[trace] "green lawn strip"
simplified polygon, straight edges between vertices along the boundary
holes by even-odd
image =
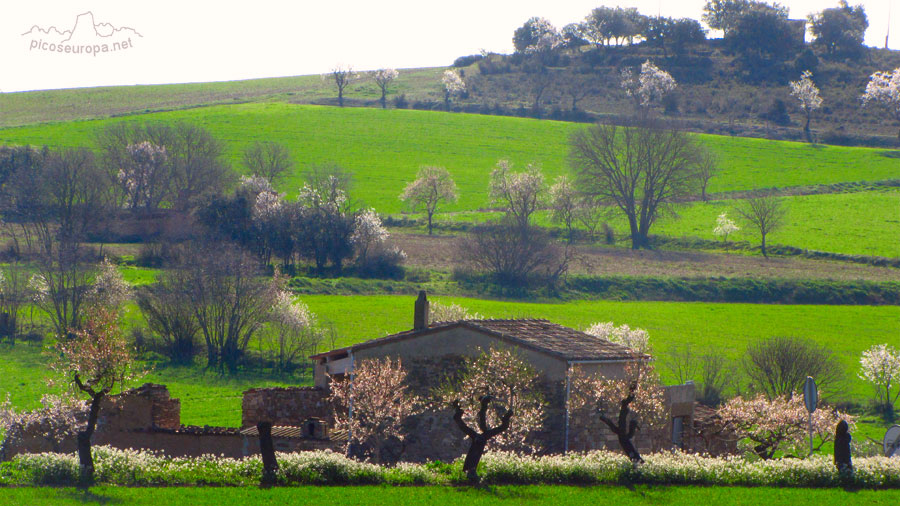
[[[436,297],[437,301],[458,303],[486,317],[506,318],[511,317],[547,318],[557,323],[581,329],[597,321],[608,321],[648,329],[655,352],[663,363],[667,352],[680,345],[689,344],[697,351],[703,352],[712,347],[720,349],[730,358],[737,359],[741,357],[748,343],[771,336],[782,335],[806,337],[829,347],[845,367],[844,391],[836,393],[841,397],[851,397],[861,402],[871,395],[871,388],[856,376],[859,357],[863,350],[874,344],[895,342],[900,332],[900,307],[779,305],[712,303],[581,301],[571,301],[563,303],[535,303],[488,300],[457,297]],[[337,345],[345,345],[408,329],[412,326],[412,298],[408,296],[320,296],[310,295],[301,297],[318,316],[333,322],[341,335]],[[665,367],[660,367],[664,380],[672,379]]]
[[[740,359],[747,344],[761,338],[778,335],[790,335],[810,338],[832,349],[845,369],[843,389],[835,396],[864,404],[871,395],[871,388],[856,376],[860,353],[868,347],[880,343],[895,343],[900,331],[900,307],[771,305],[753,304],[650,302],[574,301],[563,303],[529,303],[453,297],[434,297],[437,301],[458,303],[486,317],[522,317],[543,318],[580,329],[598,321],[608,321],[648,329],[664,382],[671,383],[674,378],[663,365],[668,352],[680,345],[689,344],[700,353],[719,348],[730,359]],[[310,384],[309,375],[301,372],[287,377],[243,373],[234,378],[203,369],[202,364],[191,367],[148,366],[148,374],[139,380],[168,384],[174,397],[182,398],[182,422],[186,424],[237,426],[240,422],[241,392],[251,387]],[[325,325],[334,325],[338,340],[322,342],[320,350],[349,345],[411,328],[413,296],[365,296],[305,295],[300,297]],[[45,359],[35,345],[0,346],[0,393],[9,392],[14,405],[32,409],[47,390]]]
[[[0,501],[4,504],[28,505],[139,504],[242,506],[249,504],[271,504],[386,505],[414,504],[419,505],[572,504],[613,504],[620,505],[657,504],[695,506],[699,504],[734,505],[764,504],[768,506],[829,505],[842,506],[847,504],[892,505],[900,502],[900,490],[859,490],[782,488],[764,487],[610,486],[580,487],[555,485],[551,486],[490,486],[477,488],[428,486],[422,487],[361,486],[355,487],[314,487],[310,486],[262,489],[254,487],[165,487],[161,488],[119,487],[92,487],[88,492],[70,488],[38,487],[0,488]]]
[[[356,198],[383,213],[396,213],[402,209],[397,197],[421,165],[432,164],[447,166],[460,188],[460,201],[445,210],[474,210],[489,205],[486,188],[491,170],[499,158],[508,158],[519,168],[532,161],[541,164],[549,178],[567,172],[568,135],[583,124],[520,118],[407,110],[382,110],[371,108],[344,108],[276,103],[258,103],[208,107],[141,115],[132,119],[167,121],[193,121],[208,128],[226,143],[230,156],[236,163],[243,147],[257,140],[285,142],[302,164],[336,162],[357,175]],[[814,146],[802,143],[703,135],[699,137],[722,157],[722,173],[711,181],[710,192],[897,178],[900,174],[898,160],[883,155],[884,149]],[[0,143],[29,143],[37,145],[72,146],[92,144],[96,132],[108,123],[127,119],[119,118],[0,129]],[[288,177],[282,185],[283,190],[294,195],[302,180],[300,173]]]

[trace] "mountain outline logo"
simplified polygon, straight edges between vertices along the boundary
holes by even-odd
[[[36,24],[21,36],[30,38],[29,51],[38,51],[68,54],[84,54],[96,56],[102,53],[117,52],[135,47],[132,38],[144,38],[136,29],[127,26],[117,27],[111,23],[106,22],[96,23],[92,11],[88,11],[77,16],[73,28],[66,30],[61,30],[55,26],[44,28]]]

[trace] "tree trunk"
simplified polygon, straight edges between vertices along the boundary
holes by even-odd
[[[342,88],[339,87],[339,97],[338,95],[339,102],[339,106],[342,107],[343,107],[343,96],[342,92],[343,92]]]
[[[381,104],[383,109],[386,109],[386,91],[382,89]]]
[[[469,482],[478,482],[477,467],[484,453],[486,447],[487,441],[483,436],[470,437],[471,443],[465,458],[463,466],[463,470],[466,474]]]
[[[761,234],[761,252],[765,259],[766,257],[767,259],[766,244],[766,238],[765,234]]]
[[[433,212],[429,212],[427,215],[427,222],[428,234],[429,236],[433,235]]]
[[[83,487],[89,485],[93,482],[94,470],[94,465],[91,448],[91,440],[96,427],[101,402],[106,392],[102,390],[91,395],[91,401],[88,418],[85,430],[81,431],[77,434],[77,447],[81,474],[80,478],[80,482]]]
[[[271,486],[276,484],[276,476],[279,466],[275,455],[274,446],[272,435],[272,423],[267,421],[262,421],[257,424],[259,439],[260,452],[262,457],[263,469],[261,484],[265,486]]]

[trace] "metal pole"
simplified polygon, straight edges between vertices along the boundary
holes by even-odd
[[[570,379],[572,371],[572,366],[570,362],[567,366],[566,386],[565,397],[565,419],[564,450],[564,454],[568,453],[569,439],[569,407],[570,385]]]
[[[812,417],[812,413],[809,413],[809,430],[810,452],[810,456],[812,456],[814,450],[813,449],[813,432]]]

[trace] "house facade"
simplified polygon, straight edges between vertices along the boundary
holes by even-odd
[[[352,372],[354,365],[367,359],[400,358],[407,372],[411,389],[418,395],[427,397],[465,364],[491,348],[511,348],[526,362],[539,372],[541,389],[546,403],[544,426],[532,436],[545,453],[602,449],[619,449],[615,436],[598,421],[573,419],[568,409],[570,391],[568,377],[577,369],[611,378],[622,378],[626,364],[638,360],[650,360],[650,356],[638,354],[621,345],[542,319],[491,319],[428,323],[428,298],[421,292],[415,306],[413,329],[312,356],[315,363],[314,375],[316,387],[326,389],[331,381],[353,381]],[[460,456],[467,446],[462,434],[452,421],[452,410],[448,407],[413,417],[407,428],[408,435],[402,458],[412,460],[450,460]],[[681,432],[689,431],[693,422],[694,388],[691,384],[667,387],[666,396],[671,418],[666,428],[653,434],[639,433],[635,443],[644,451],[684,444],[685,438]]]

